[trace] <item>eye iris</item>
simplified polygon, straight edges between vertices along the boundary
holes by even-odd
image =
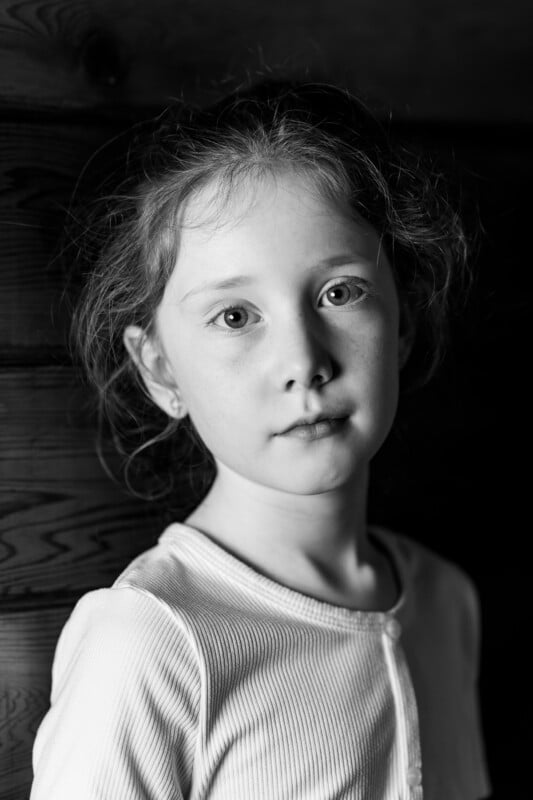
[[[336,305],[341,305],[348,302],[350,296],[350,292],[347,286],[343,285],[339,285],[331,288],[327,291],[327,294],[329,301]]]
[[[248,315],[247,312],[242,309],[231,309],[224,312],[224,320],[226,324],[230,327],[235,328],[239,328],[243,327],[247,320]]]

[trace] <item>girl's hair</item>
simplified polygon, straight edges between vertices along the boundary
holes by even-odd
[[[112,191],[101,185],[98,200],[82,216],[75,214],[77,229],[68,233],[78,271],[86,280],[73,312],[69,343],[75,364],[79,361],[94,388],[99,425],[98,454],[108,472],[101,448],[104,426],[123,460],[125,482],[130,492],[147,500],[172,496],[184,464],[200,455],[200,462],[189,467],[189,475],[198,467],[206,488],[214,476],[213,460],[200,441],[189,418],[181,422],[168,418],[153,402],[122,340],[125,327],[134,323],[156,339],[155,313],[176,260],[179,242],[179,214],[187,200],[208,183],[216,187],[222,206],[240,182],[291,169],[309,177],[320,194],[367,220],[377,231],[393,268],[405,317],[413,322],[417,334],[411,357],[401,376],[402,388],[419,386],[430,378],[442,357],[448,334],[447,320],[452,288],[464,293],[468,283],[467,241],[457,213],[450,202],[442,176],[422,158],[391,142],[385,130],[350,92],[322,83],[269,81],[239,90],[208,109],[198,110],[177,102],[154,120],[134,127],[120,177],[112,177]],[[132,485],[129,474],[134,464],[141,492]],[[186,438],[176,435],[178,428],[188,432]],[[187,500],[196,504],[189,490]]]

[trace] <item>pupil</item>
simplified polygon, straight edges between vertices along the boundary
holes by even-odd
[[[329,298],[332,303],[340,305],[346,302],[346,287],[338,286],[329,290],[328,293]]]
[[[245,323],[246,319],[245,318],[246,314],[241,311],[243,310],[231,310],[225,312],[224,317],[225,321],[230,327],[237,328],[242,327]]]

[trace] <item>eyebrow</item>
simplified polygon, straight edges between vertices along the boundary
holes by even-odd
[[[222,280],[203,284],[202,284],[183,295],[180,302],[182,302],[191,297],[205,292],[219,290],[230,289],[252,284],[255,280],[250,276],[236,276]]]
[[[228,278],[212,282],[204,283],[186,293],[181,297],[180,302],[184,301],[199,294],[207,292],[218,291],[246,286],[255,283],[256,279],[251,276],[233,276]],[[370,260],[354,253],[330,257],[317,262],[316,267],[334,267],[361,262],[367,262]]]

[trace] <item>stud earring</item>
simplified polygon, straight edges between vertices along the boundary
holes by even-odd
[[[181,415],[182,408],[182,404],[177,396],[173,396],[170,401],[170,405],[173,412],[177,415]]]

